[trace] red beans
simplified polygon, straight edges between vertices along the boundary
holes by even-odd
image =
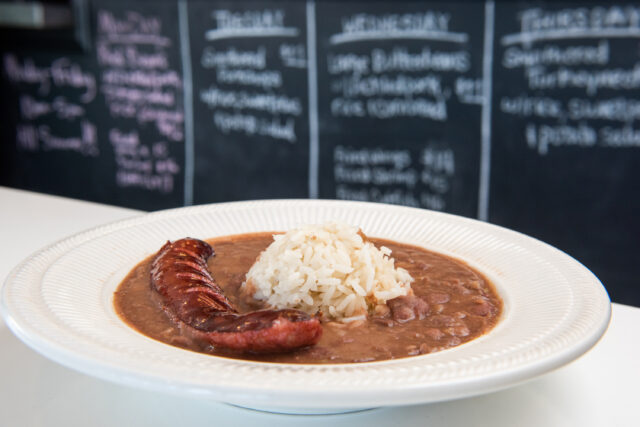
[[[442,304],[446,303],[450,301],[450,295],[442,292],[432,292],[427,295],[427,299],[428,303],[433,304]]]
[[[427,316],[429,309],[427,302],[421,298],[412,295],[410,296],[403,296],[387,301],[387,303],[391,311],[393,319],[400,323],[404,323],[417,318],[422,319]]]

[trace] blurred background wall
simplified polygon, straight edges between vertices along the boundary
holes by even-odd
[[[149,210],[232,200],[275,198],[322,198],[376,201],[443,211],[487,221],[529,234],[564,250],[590,268],[603,282],[616,302],[640,305],[640,4],[620,2],[532,2],[322,1],[75,0],[38,3],[0,2],[0,185]]]

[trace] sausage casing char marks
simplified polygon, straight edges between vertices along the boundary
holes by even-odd
[[[171,319],[195,338],[203,340],[215,346],[242,352],[265,353],[282,352],[316,344],[322,335],[322,328],[319,319],[298,310],[287,309],[279,310],[261,310],[242,314],[238,313],[221,289],[214,281],[207,267],[207,259],[215,254],[213,249],[207,242],[189,237],[173,242],[167,242],[154,257],[151,267],[151,287],[159,295],[164,310]]]

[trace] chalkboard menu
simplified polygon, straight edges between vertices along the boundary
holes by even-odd
[[[0,184],[148,210],[224,201],[273,198],[318,198],[375,201],[443,211],[496,223],[544,240],[577,258],[603,280],[614,300],[640,306],[640,224],[636,219],[640,210],[640,5],[631,2],[551,1],[494,2],[395,1],[89,0],[91,47],[83,52],[76,45],[53,50],[29,42],[30,48],[0,47],[0,138]]]
[[[316,5],[316,21],[322,23],[317,32],[319,148],[319,193],[320,197],[384,202],[447,211],[475,217],[478,207],[482,73],[483,16],[485,7],[480,3],[467,4],[464,9],[450,3],[395,2],[391,3],[363,2],[323,3]]]
[[[493,98],[490,220],[537,237],[567,251],[588,266],[607,283],[625,284],[616,292],[619,298],[637,292],[640,254],[640,224],[637,219],[640,208],[640,37],[640,6],[624,6],[557,4],[541,7],[528,7],[521,4],[498,3],[496,9]]]
[[[114,200],[119,204],[134,199],[138,206],[174,206],[182,203],[184,187],[184,112],[182,94],[183,84],[181,75],[177,27],[173,23],[175,15],[175,5],[171,3],[140,3],[103,1],[95,4],[96,30],[95,38],[100,100],[107,113],[101,121],[98,134],[111,161],[101,164],[101,173],[114,177],[115,188],[105,188],[103,198]]]
[[[191,46],[193,94],[194,145],[194,187],[193,202],[198,203],[217,201],[274,197],[307,197],[309,135],[308,124],[307,73],[305,2],[224,2],[194,1],[188,3],[188,22]]]
[[[12,52],[2,53],[3,93],[2,157],[6,160],[20,158],[19,162],[7,162],[2,173],[6,180],[14,185],[54,193],[62,190],[71,197],[91,198],[92,182],[96,177],[94,173],[100,151],[97,135],[95,115],[97,84],[91,61],[78,54],[56,55],[43,52],[34,55]]]

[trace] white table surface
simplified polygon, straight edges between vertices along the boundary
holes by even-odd
[[[352,414],[319,416],[280,415],[243,409],[220,403],[134,389],[96,379],[60,366],[32,351],[13,336],[4,323],[0,322],[0,426],[207,426],[242,426],[246,425],[285,426],[450,426],[532,427],[567,426],[640,426],[640,308],[614,304],[610,328],[598,345],[578,360],[556,371],[516,387],[482,396],[441,403],[371,410]],[[142,214],[138,211],[16,190],[0,187],[0,279],[4,280],[13,266],[36,250],[69,235],[100,224]]]

